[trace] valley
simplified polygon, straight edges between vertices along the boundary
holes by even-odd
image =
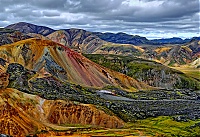
[[[200,80],[200,69],[199,68],[195,68],[190,66],[183,66],[181,67],[171,67],[174,69],[181,71],[187,75],[196,79]]]

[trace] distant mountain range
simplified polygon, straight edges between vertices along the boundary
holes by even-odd
[[[125,33],[119,32],[121,33],[108,33],[94,32],[93,34],[97,35],[97,36],[103,40],[108,41],[113,43],[126,44],[143,45],[154,45],[171,44],[181,44],[192,41],[193,40],[200,40],[200,37],[194,37],[190,39],[184,39],[177,37],[170,38],[158,39],[149,40],[145,37],[143,37],[136,35],[130,35]]]
[[[121,33],[110,33],[92,32],[88,32],[99,37],[102,40],[114,43],[124,44],[143,45],[153,45],[172,44],[182,44],[188,42],[189,42],[192,40],[200,40],[200,37],[194,37],[190,39],[183,39],[176,37],[172,38],[160,39],[149,40],[145,37],[143,37],[136,35],[130,35],[125,33],[119,32]],[[8,25],[10,26],[4,27],[7,29],[19,30],[20,32],[25,33],[33,33],[40,34],[44,36],[46,36],[57,30],[52,29],[48,27],[43,26],[39,26],[32,24],[24,22],[19,22],[19,23]],[[71,30],[69,29],[65,29],[65,31]],[[80,29],[72,29],[75,30],[79,30],[80,32]],[[88,31],[83,30],[81,31],[86,32]]]
[[[175,38],[147,40],[147,38],[136,35],[135,36],[124,33],[118,33],[116,34],[112,33],[90,32],[85,30],[72,28],[73,29],[54,30],[50,28],[43,26],[39,26],[29,23],[21,22],[14,24],[10,25],[0,30],[0,41],[1,39],[0,45],[8,44],[29,38],[34,38],[46,40],[51,40],[58,43],[68,47],[76,51],[83,53],[107,54],[124,55],[131,55],[144,58],[158,61],[166,65],[174,66],[187,64],[192,62],[199,58],[200,54],[200,46],[199,42],[200,37],[194,37],[190,39],[184,39],[173,37]]]
[[[122,32],[118,33],[114,34],[115,33],[108,33],[94,32],[93,34],[97,35],[97,36],[103,40],[114,43],[125,44],[132,44],[136,45],[145,44],[151,44],[151,41],[144,37],[143,37],[136,35],[135,36],[126,34],[127,33],[120,33]]]

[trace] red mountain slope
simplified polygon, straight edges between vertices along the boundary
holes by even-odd
[[[118,86],[128,89],[146,89],[150,87],[133,79],[123,74],[110,70],[99,65],[89,60],[80,54],[71,50],[64,46],[48,40],[28,39],[26,40],[20,41],[9,45],[5,45],[0,47],[0,57],[7,61],[9,63],[17,63],[21,64],[30,70],[33,70],[37,72],[46,72],[54,76],[63,81],[67,80],[71,82],[85,86],[102,87],[109,85]]]

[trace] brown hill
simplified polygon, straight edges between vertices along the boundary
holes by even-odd
[[[61,44],[76,50],[77,51],[85,53],[91,53],[95,51],[102,46],[105,42],[95,35],[94,35],[90,32],[84,30],[78,29],[70,29],[66,30],[62,30],[56,31],[48,35],[47,38],[51,39],[53,41]]]
[[[53,32],[54,30],[50,28],[44,26],[40,26],[29,23],[24,22],[20,22],[18,23],[12,24],[4,28],[9,29],[17,30],[19,31],[26,34],[29,33],[33,33],[40,34],[44,36],[45,36]]]

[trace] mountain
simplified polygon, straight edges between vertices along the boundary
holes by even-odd
[[[186,75],[182,72],[168,67],[159,63],[152,61],[134,57],[132,56],[123,56],[115,55],[103,54],[105,55],[99,54],[84,54],[86,57],[95,62],[103,66],[122,73],[147,84],[154,87],[159,87],[165,89],[186,89],[189,87],[192,89],[200,89],[200,82],[194,78],[191,77]],[[193,65],[199,65],[199,60],[195,60],[195,62],[193,62]]]
[[[158,60],[162,63],[166,65],[172,66],[183,65],[188,64],[199,58],[200,50],[200,45],[199,41],[192,41],[190,42],[182,45],[159,47],[152,49],[151,48],[147,49],[146,50],[146,51],[142,56],[146,58],[149,58],[154,60]]]
[[[135,35],[129,35],[125,33],[122,33],[122,32],[114,34],[115,33],[108,33],[94,32],[93,34],[97,35],[100,38],[105,41],[112,42],[112,43],[125,44],[132,44],[136,45],[149,44],[150,42],[149,40],[144,37],[142,37],[137,35],[133,36]]]
[[[185,46],[170,46],[168,47],[159,47],[155,49],[151,50],[153,49],[146,50],[146,52],[141,55],[144,58],[152,60],[156,60],[162,63],[163,64],[171,66],[177,66],[187,64],[191,62],[196,58],[194,57],[193,59],[193,51],[189,48]]]
[[[161,39],[157,39],[151,40],[152,43],[161,44],[182,44],[188,42],[192,41],[190,40],[192,39],[186,39],[184,40],[178,37],[175,37],[171,38]]]
[[[103,54],[107,52],[103,52],[106,51],[111,51],[111,52],[115,50],[115,52],[116,52],[120,50],[124,55],[132,53],[140,52],[140,50],[144,50],[138,46],[133,45],[129,44],[118,44],[109,42],[102,40],[98,37],[92,33],[81,29],[70,29],[66,30],[62,30],[56,31],[52,33],[45,37],[55,42],[59,43],[68,47],[76,51],[83,53],[97,53],[101,51],[102,51]],[[128,49],[121,50],[123,49],[120,48],[124,46],[128,46],[130,47],[128,51]]]
[[[189,42],[192,40],[198,40],[200,39],[199,37],[195,37],[190,39],[182,39],[177,37],[169,38],[148,40],[147,38],[136,35],[130,35],[122,32],[116,33],[109,33],[93,32],[89,32],[84,30],[78,29],[64,29],[69,35],[70,36],[71,35],[70,39],[72,39],[76,37],[72,36],[73,34],[76,35],[80,32],[81,33],[87,37],[90,35],[91,37],[89,41],[92,39],[96,39],[94,35],[96,35],[97,41],[95,41],[97,45],[99,44],[98,40],[99,38],[105,41],[114,43],[123,44],[143,45],[154,45],[173,44],[182,44],[188,42]],[[18,23],[12,24],[4,28],[9,29],[18,30],[23,33],[31,33],[40,34],[44,36],[46,36],[54,32],[55,30],[52,29],[44,26],[40,26],[29,23],[24,22],[20,22]],[[81,36],[77,36],[82,40],[86,37],[79,35]],[[75,44],[76,46],[78,42],[77,41],[79,40],[76,40]],[[55,40],[55,36],[59,34],[53,34]],[[72,44],[73,42],[75,40],[71,40]],[[62,40],[62,44],[63,42],[66,40]],[[70,42],[70,40],[67,42],[66,43]],[[49,37],[53,37],[52,35]],[[62,31],[58,32],[61,33]]]
[[[85,86],[100,87],[104,87],[108,85],[119,86],[128,89],[142,89],[148,88],[148,86],[133,79],[125,75],[108,69],[98,65],[89,60],[80,54],[75,52],[64,46],[54,42],[47,40],[31,39],[27,39],[13,44],[0,46],[0,57],[8,63],[18,63],[22,65],[26,68],[37,72],[44,73],[57,78],[62,81],[66,81],[67,80],[71,82],[79,84]]]
[[[9,44],[22,40],[30,38],[31,37],[27,35],[22,33],[19,31],[8,29],[2,29],[4,28],[0,29],[0,45]]]
[[[100,38],[105,41],[112,42],[112,43],[125,44],[142,45],[155,45],[172,44],[181,44],[189,42],[192,40],[199,40],[199,37],[195,37],[190,39],[182,39],[178,37],[168,38],[158,39],[148,40],[147,38],[136,35],[130,35],[125,33],[119,32],[121,33],[104,33],[98,32],[94,32],[92,33],[96,35]]]
[[[105,43],[105,42],[95,35],[94,35],[90,32],[80,29],[65,29],[67,30],[62,30],[56,31],[48,35],[47,38],[48,38],[53,41],[59,43],[75,50],[80,52],[87,53],[91,53],[95,51]]]
[[[119,44],[107,43],[103,45],[97,50],[93,53],[96,54],[110,54],[117,55],[130,56],[134,56],[150,60],[153,60],[161,63],[167,65],[172,66],[176,66],[185,65],[190,63],[199,58],[200,52],[200,45],[199,41],[194,40],[181,45],[175,45],[155,46],[137,46],[129,44]]]
[[[144,51],[143,47],[139,46],[137,46],[129,44],[123,44],[111,43],[107,42],[109,43],[104,43],[100,48],[93,52],[93,54],[111,54],[116,55],[131,56],[138,56],[142,54],[145,50]]]
[[[200,40],[200,37],[193,37],[192,40]]]
[[[26,136],[30,134],[35,134],[39,132],[55,130],[60,124],[59,129],[69,129],[61,125],[66,123],[71,124],[87,124],[110,128],[118,128],[123,126],[124,122],[109,110],[100,109],[93,105],[85,105],[88,104],[98,104],[105,107],[107,103],[105,99],[99,97],[96,93],[101,88],[112,86],[133,91],[137,89],[154,89],[145,84],[137,81],[132,78],[120,73],[108,69],[92,62],[80,54],[75,52],[64,46],[48,40],[30,39],[26,39],[9,45],[9,44],[0,46],[0,69],[1,73],[0,80],[0,106],[2,106],[0,110],[0,132],[4,134],[19,136]],[[81,102],[87,104],[75,104],[69,100]]]
[[[54,31],[52,29],[31,24],[21,22],[16,24],[11,25],[7,28],[11,28],[15,27],[23,32],[27,32],[27,34],[20,33],[16,31],[6,30],[10,33],[8,34],[2,31],[1,38],[2,44],[8,44],[19,40],[26,39],[32,37],[39,39],[48,39],[66,46],[76,51],[83,53],[109,54],[131,55],[158,61],[166,65],[177,66],[187,64],[192,62],[197,59],[198,59],[199,55],[198,42],[195,42],[198,37],[194,38],[189,43],[185,41],[190,41],[189,39],[183,40],[181,38],[161,39],[153,40],[149,40],[144,37],[136,36],[129,35],[125,33],[119,33],[115,34],[111,33],[95,33],[80,29],[70,29]],[[33,29],[29,28],[40,28],[41,31],[34,31],[31,33]],[[155,44],[159,44],[156,46],[151,46],[147,44]],[[183,43],[184,40],[184,44],[177,44],[178,43]],[[117,44],[119,43],[127,43],[125,44]],[[50,33],[48,36],[46,32]],[[169,43],[165,45],[162,43]],[[43,35],[44,31],[46,36]],[[132,44],[126,44],[130,42]],[[171,44],[175,42],[176,44]]]
[[[192,52],[193,56],[200,57],[200,40],[192,40],[192,41],[184,45],[185,46],[191,49],[193,53]]]
[[[33,33],[40,34],[44,36],[45,36],[53,32],[54,32],[54,30],[50,28],[44,26],[40,26],[29,23],[23,22],[19,22],[19,23],[8,25],[10,26],[5,27],[6,29],[10,29],[17,30],[21,32],[26,34],[29,33]]]

